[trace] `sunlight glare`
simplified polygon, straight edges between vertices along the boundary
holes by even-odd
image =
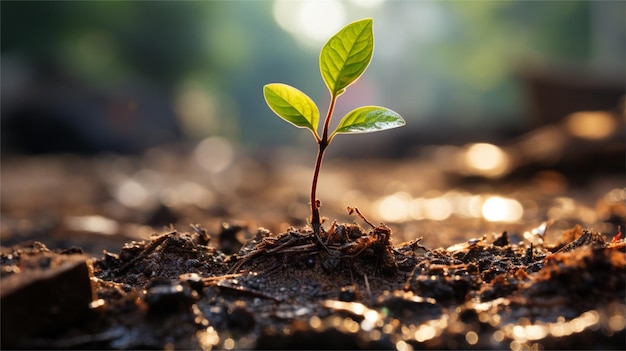
[[[425,218],[432,220],[444,220],[450,217],[452,213],[452,207],[450,203],[446,198],[442,197],[435,197],[437,198],[428,199],[424,201],[423,212]]]
[[[424,204],[424,200],[421,198],[416,198],[411,201],[409,205],[409,213],[412,218],[416,220],[420,220],[424,219],[424,209],[423,211]]]
[[[466,149],[465,158],[465,163],[468,169],[468,171],[474,174],[492,177],[497,177],[502,175],[507,171],[509,164],[509,159],[506,153],[499,147],[488,143],[476,143],[471,145]]]
[[[383,221],[392,222],[401,222],[406,220],[409,216],[409,210],[410,204],[412,200],[410,195],[404,192],[401,192],[388,196],[382,199],[378,204],[378,210],[379,214]]]
[[[279,26],[291,34],[298,40],[307,45],[313,45],[318,46],[318,44],[325,41],[341,28],[346,19],[344,5],[337,0],[326,0],[322,1],[314,0],[293,1],[285,0],[275,0],[273,7],[273,16]]]
[[[470,216],[471,217],[478,218],[482,217],[482,207],[483,201],[482,196],[478,195],[474,195],[469,198],[467,206],[468,206],[468,212]]]
[[[602,139],[613,133],[617,127],[617,124],[610,113],[602,111],[582,111],[571,114],[567,117],[566,126],[570,133],[575,136],[586,139]]]
[[[80,231],[84,231],[108,235],[112,235],[118,232],[119,226],[117,222],[111,219],[102,216],[96,215],[91,215],[87,216],[70,216],[66,218],[66,222],[67,226],[73,230]]]
[[[498,196],[491,196],[482,204],[482,214],[485,219],[491,222],[514,222],[520,220],[523,214],[523,207],[517,200]]]

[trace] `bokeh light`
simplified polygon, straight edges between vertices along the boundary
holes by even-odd
[[[466,171],[472,174],[490,177],[499,177],[506,173],[509,167],[509,156],[498,146],[486,143],[476,143],[468,146],[465,151],[464,158],[465,164],[467,168]]]
[[[523,207],[517,200],[498,196],[492,196],[485,200],[482,206],[482,214],[485,219],[492,222],[515,222],[521,219],[523,212]]]
[[[319,43],[325,41],[345,24],[345,9],[343,4],[336,0],[327,0],[323,1],[309,0],[300,1],[280,0],[276,0],[273,5],[273,16],[279,26],[291,34],[299,41],[304,44],[317,47]]]
[[[408,192],[397,192],[391,195],[385,196],[374,202],[373,211],[379,216],[382,221],[395,223],[406,222],[415,220],[444,221],[453,216],[457,218],[472,218],[483,219],[489,222],[518,222],[524,214],[524,206],[515,198],[493,195],[483,195],[451,190],[445,193],[430,192],[421,197],[412,197]]]
[[[400,192],[386,197],[379,201],[377,205],[377,211],[382,219],[389,222],[399,222],[406,221],[409,216],[409,207],[412,199],[410,195],[404,192]]]
[[[435,197],[437,198],[428,199],[424,200],[423,210],[425,218],[433,220],[444,220],[448,218],[452,213],[452,207],[450,203],[446,198],[442,197]]]
[[[129,178],[121,182],[118,186],[114,193],[115,198],[124,205],[128,207],[139,207],[143,205],[147,200],[149,195],[148,192],[143,185],[135,180]]]
[[[568,116],[565,123],[568,130],[573,136],[586,139],[602,139],[612,134],[617,127],[617,123],[614,118],[613,115],[605,111],[580,111],[572,114]]]
[[[217,173],[223,170],[233,162],[234,156],[234,150],[230,142],[228,142],[225,138],[219,137],[210,137],[201,141],[197,146],[194,153],[195,159],[198,164],[206,170],[213,173]]]

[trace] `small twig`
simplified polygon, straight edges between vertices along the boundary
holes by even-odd
[[[173,231],[168,233],[167,233],[153,239],[148,246],[144,248],[142,252],[130,261],[125,264],[116,271],[119,273],[123,273],[129,269],[133,266],[139,261],[145,258],[153,251],[159,246],[167,239],[177,232]]]
[[[347,209],[349,215],[353,214],[355,211],[359,217],[369,225],[373,228],[375,228],[375,226],[369,221],[367,219],[364,215],[361,214],[357,207],[352,207],[348,206]]]
[[[314,234],[317,240],[327,252],[330,252],[330,250],[327,245],[326,245],[322,239],[321,234],[321,232],[324,232],[324,230],[321,226],[321,223],[312,223]]]
[[[223,282],[225,281],[219,281],[216,285],[220,290],[229,291],[237,293],[242,295],[246,295],[254,297],[269,299],[277,302],[281,302],[281,299],[273,296],[268,295],[262,292],[250,289],[243,287],[238,287],[230,285],[224,285]]]
[[[229,274],[218,276],[202,278],[202,280],[205,286],[216,284],[220,281],[228,279],[235,278],[239,277],[243,275],[243,273],[236,273],[234,274]]]
[[[372,296],[368,279],[367,274],[364,274],[364,281],[366,289],[367,295],[368,293],[368,298],[371,299],[372,297]]]

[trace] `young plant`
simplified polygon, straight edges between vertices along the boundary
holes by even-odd
[[[299,128],[308,128],[312,133],[319,147],[317,154],[310,195],[311,213],[310,222],[319,241],[324,245],[320,236],[321,223],[320,210],[321,203],[316,197],[318,179],[325,151],[328,146],[337,134],[349,134],[373,132],[402,126],[406,123],[399,114],[387,108],[376,106],[365,106],[354,109],[343,117],[335,130],[329,134],[329,126],[337,99],[346,89],[360,77],[371,61],[374,47],[372,26],[374,21],[368,18],[353,22],[343,28],[326,42],[321,51],[319,60],[321,75],[331,95],[330,104],[324,121],[321,137],[318,133],[319,109],[312,99],[298,89],[282,83],[272,83],[264,86],[264,97],[271,110],[280,117]]]

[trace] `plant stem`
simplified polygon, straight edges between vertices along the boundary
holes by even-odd
[[[319,207],[320,207],[319,203],[316,197],[317,185],[323,159],[325,151],[330,142],[328,139],[328,131],[330,122],[334,109],[337,97],[333,94],[331,97],[330,105],[325,120],[321,139],[318,141],[319,149],[317,155],[312,183],[311,194],[311,222],[314,232],[321,244],[325,246],[320,236],[321,220]]]
[[[316,235],[321,243],[321,239],[319,236],[321,224],[320,211],[319,209],[320,205],[316,197],[316,193],[318,180],[325,149],[328,144],[322,140],[319,144],[319,149],[317,155],[315,169],[312,183],[311,194],[311,224]]]

